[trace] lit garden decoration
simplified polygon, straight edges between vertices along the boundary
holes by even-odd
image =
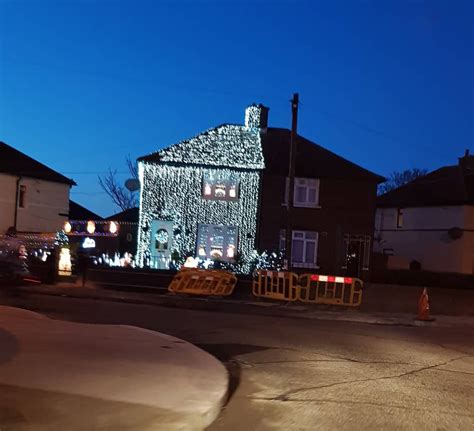
[[[260,137],[259,121],[260,106],[254,105],[246,109],[246,125],[224,125],[207,131],[195,137],[139,159],[140,203],[137,261],[138,265],[156,268],[168,268],[173,255],[185,256],[190,255],[205,260],[210,258],[230,263],[237,258],[249,260],[255,247],[258,203],[260,188],[260,171],[265,168]]]

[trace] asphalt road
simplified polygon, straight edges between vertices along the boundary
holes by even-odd
[[[0,303],[24,307],[44,313],[53,318],[100,324],[127,324],[164,332],[194,343],[223,361],[231,374],[231,399],[210,430],[400,430],[474,430],[474,339],[472,329],[386,326],[200,311],[36,295],[29,295],[14,298],[0,297]]]

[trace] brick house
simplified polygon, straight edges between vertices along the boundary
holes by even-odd
[[[197,256],[230,260],[238,253],[247,259],[254,249],[276,251],[282,248],[287,211],[285,202],[290,138],[290,130],[268,127],[268,109],[261,105],[251,105],[245,110],[245,125],[223,125],[207,131],[193,138],[138,159],[141,187],[137,254],[140,265],[150,262],[151,267],[166,267],[173,251],[194,252]],[[376,188],[382,178],[342,158],[298,135],[295,169],[294,207],[292,211],[292,268],[339,274],[361,275],[368,269],[374,224]]]
[[[297,151],[295,165],[294,204],[291,214],[293,231],[292,236],[292,267],[300,269],[315,269],[322,273],[342,275],[362,276],[369,268],[376,203],[376,186],[384,179],[365,169],[298,135],[296,147]],[[266,166],[262,175],[262,193],[260,207],[259,248],[272,250],[284,248],[287,211],[286,206],[286,196],[290,139],[290,129],[268,128],[262,132],[263,152]]]

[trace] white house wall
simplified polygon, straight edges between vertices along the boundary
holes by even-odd
[[[15,211],[16,191],[16,183],[17,177],[12,176],[4,174],[0,174],[0,234],[5,233],[9,227],[13,226],[14,222]]]
[[[472,208],[460,206],[441,207],[403,208],[403,224],[401,228],[397,228],[397,208],[378,208],[376,214],[376,228],[374,246],[374,251],[392,254],[395,258],[391,258],[392,268],[398,267],[402,268],[412,261],[419,261],[423,270],[442,272],[472,273],[472,252],[474,244],[474,236],[472,232],[464,232],[462,238],[455,240],[448,235],[448,229],[455,227],[469,229],[465,223],[469,213],[471,230],[474,226],[474,222]]]
[[[17,231],[32,232],[56,232],[61,228],[67,216],[59,214],[68,214],[69,210],[69,198],[70,186],[66,184],[53,182],[30,178],[21,178],[20,185],[26,186],[25,201],[25,208],[18,208],[17,217]],[[0,174],[0,233],[4,233],[10,227],[14,225],[16,199],[17,181],[18,177],[10,175]]]

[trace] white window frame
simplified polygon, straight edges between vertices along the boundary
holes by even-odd
[[[293,207],[312,208],[321,208],[319,204],[319,196],[320,180],[315,178],[307,178],[295,177],[294,182]],[[297,201],[297,189],[302,186],[306,188],[305,197],[305,201]],[[288,201],[289,178],[287,176],[286,181],[284,199],[283,205],[286,206]],[[315,196],[315,202],[309,202],[310,190],[314,190]]]
[[[318,254],[319,232],[312,231],[292,230],[292,253],[291,266],[297,268],[307,268],[318,269],[319,267],[317,264]],[[302,256],[304,261],[302,262],[298,262],[294,260],[294,246],[295,240],[303,241],[303,252]],[[306,248],[308,243],[314,243],[314,253],[313,262],[306,262]],[[284,251],[284,247],[286,240],[286,230],[281,228],[280,233],[280,251]],[[314,235],[316,238],[307,238],[308,234]]]

